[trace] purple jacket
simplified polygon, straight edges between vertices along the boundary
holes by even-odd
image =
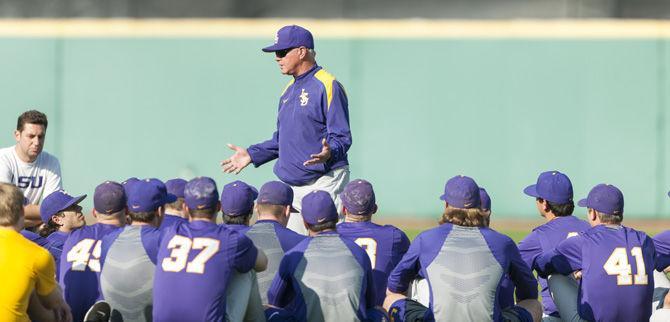
[[[274,173],[284,182],[291,185],[298,186],[307,184],[332,170],[348,165],[347,152],[352,143],[349,121],[348,102],[346,94],[342,86],[334,77],[319,66],[315,66],[311,70],[291,81],[281,96],[278,111],[277,129],[270,140],[250,146],[248,150],[254,166],[258,167],[274,159],[278,159],[274,167]],[[305,167],[303,163],[309,159],[311,154],[319,153],[322,148],[322,141],[325,137],[331,149],[331,158],[324,164],[317,164]]]

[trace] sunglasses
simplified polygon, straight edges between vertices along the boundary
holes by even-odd
[[[280,58],[284,58],[288,53],[298,47],[291,47],[293,48],[289,48],[281,50],[275,52],[276,57]]]

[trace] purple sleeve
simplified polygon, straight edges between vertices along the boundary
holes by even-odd
[[[537,281],[529,267],[522,258],[516,245],[511,240],[507,249],[507,253],[510,259],[510,266],[509,270],[510,276],[516,287],[516,297],[518,301],[528,299],[538,299],[538,290]]]
[[[408,250],[410,245],[410,241],[406,235],[403,231],[399,229],[394,229],[394,239],[393,243],[394,247],[392,257],[392,267],[396,267],[397,264],[402,258]]]
[[[559,243],[555,249],[544,253],[536,258],[533,264],[533,269],[535,269],[539,276],[545,278],[555,272],[564,275],[568,275],[574,271],[582,269],[582,258],[581,245],[584,243],[582,234],[566,239]]]
[[[419,259],[421,252],[421,235],[419,235],[410,246],[408,250],[393,270],[389,276],[387,286],[389,290],[395,293],[403,293],[407,291],[410,283],[416,276],[420,268],[420,263]]]
[[[48,247],[49,243],[49,241],[45,238],[37,234],[30,231],[25,230],[21,230],[20,233],[23,236],[27,239],[44,248]]]
[[[229,231],[230,235],[229,236],[232,258],[233,267],[240,273],[245,273],[252,269],[255,265],[256,259],[258,255],[258,251],[251,240],[245,236],[234,231]]]
[[[296,290],[293,289],[292,278],[291,276],[295,269],[296,264],[299,263],[303,255],[302,251],[291,251],[285,255],[282,259],[277,272],[268,290],[268,301],[270,305],[277,307],[285,307],[292,302],[296,294]],[[306,245],[301,243],[296,248]],[[301,248],[304,252],[304,247]]]
[[[142,243],[146,253],[155,266],[157,262],[158,249],[160,244],[161,236],[161,230],[154,227],[146,226],[142,227],[141,236]]]
[[[271,139],[265,141],[248,147],[247,151],[249,154],[255,167],[258,167],[266,163],[275,159],[279,156],[279,133],[277,129],[273,134]]]
[[[327,110],[327,141],[331,149],[331,160],[328,162],[335,162],[344,159],[352,143],[352,139],[349,121],[348,100],[344,90],[339,82],[333,80],[333,95],[331,103]]]
[[[118,236],[124,229],[122,228],[118,228],[105,235],[101,240],[101,251],[100,262],[102,267],[104,267],[104,263],[106,258],[106,256],[111,246],[114,242]]]
[[[670,266],[670,230],[667,230],[653,237],[653,243],[655,248],[656,254],[656,270],[663,271],[666,267]]]
[[[537,235],[535,232],[531,232],[529,235],[519,242],[518,248],[522,259],[528,266],[528,267],[532,267],[533,262],[537,256],[539,256],[542,252],[542,248]]]

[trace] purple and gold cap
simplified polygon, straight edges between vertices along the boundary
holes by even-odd
[[[185,186],[187,182],[186,180],[179,178],[175,178],[177,179],[171,179],[165,182],[165,185],[167,189],[167,192],[174,195],[178,198],[184,198],[184,192]]]
[[[346,185],[343,192],[340,196],[344,206],[348,212],[354,215],[366,215],[374,213],[377,208],[375,194],[372,185],[368,181],[360,179],[355,179]]]
[[[297,212],[292,206],[294,195],[293,189],[288,185],[280,181],[271,181],[266,183],[260,188],[256,202],[259,204],[267,204],[274,205],[291,206],[291,212]]]
[[[79,203],[87,197],[85,195],[74,197],[62,190],[58,190],[50,194],[44,199],[40,205],[40,215],[43,222],[47,224],[51,217],[68,208]]]
[[[577,203],[581,207],[585,207],[590,208],[602,213],[618,216],[623,216],[624,208],[624,198],[622,192],[615,186],[608,184],[599,184],[592,188],[586,199],[582,199]]]
[[[95,188],[94,197],[94,208],[98,213],[105,214],[113,214],[125,208],[127,204],[127,196],[125,186],[113,181],[106,181]]]
[[[321,190],[314,190],[306,195],[302,200],[302,207],[301,212],[303,219],[307,224],[314,225],[330,221],[338,221],[338,215],[336,207],[329,193]]]
[[[219,201],[219,196],[216,183],[212,178],[206,177],[196,177],[188,182],[185,186],[184,191],[184,200],[187,206],[191,209],[215,209]]]
[[[129,212],[147,212],[154,211],[160,207],[168,203],[171,203],[177,200],[176,196],[168,193],[164,183],[157,179],[152,178],[148,179],[140,180],[130,186],[130,189],[127,203]]]
[[[480,200],[481,204],[480,205],[480,209],[485,210],[491,210],[491,199],[489,195],[485,189],[480,187],[479,189],[480,195]]]
[[[295,25],[288,25],[279,29],[276,35],[274,44],[263,48],[262,51],[267,52],[274,52],[290,48],[302,47],[303,46],[310,49],[314,49],[314,42],[312,34],[305,28]]]
[[[452,207],[465,209],[476,208],[480,207],[481,202],[480,199],[479,188],[474,180],[469,177],[460,175],[450,178],[445,185],[444,192],[440,199],[445,201]]]
[[[536,184],[528,186],[523,190],[525,194],[534,197],[539,198],[560,204],[565,204],[571,202],[573,199],[573,188],[570,179],[564,174],[558,171],[547,171],[539,174]]]
[[[252,186],[249,185],[244,182],[238,180],[225,185],[221,194],[221,207],[224,214],[231,216],[247,215],[253,211],[254,202],[258,195],[258,190]]]

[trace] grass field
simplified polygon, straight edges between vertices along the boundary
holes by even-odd
[[[492,228],[499,232],[504,234],[512,238],[517,243],[532,231],[532,229],[544,223],[541,219],[536,220],[503,220],[492,223]],[[664,220],[632,220],[628,222],[624,221],[624,225],[646,232],[648,235],[653,236],[665,230],[670,229],[670,221]],[[413,240],[419,233],[436,225],[436,224],[430,221],[389,220],[383,223],[392,224],[400,228],[406,233],[410,240]]]

